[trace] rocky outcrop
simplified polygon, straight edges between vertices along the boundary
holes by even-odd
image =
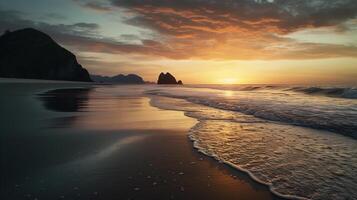
[[[113,77],[97,75],[91,75],[92,80],[96,81],[94,82],[107,83],[126,84],[143,84],[145,83],[142,77],[139,76],[135,74],[130,74],[126,75],[120,74],[119,75],[113,76]]]
[[[13,78],[39,79],[56,80],[79,81],[84,81],[89,82],[91,80],[87,71],[78,63],[74,54],[57,44],[51,37],[40,31],[30,28],[23,29],[11,32],[7,31],[4,35],[0,36],[0,77]]]
[[[181,80],[177,81],[176,82],[176,78],[173,75],[168,72],[166,74],[162,72],[161,72],[158,79],[157,84],[181,84],[182,86],[182,82]]]

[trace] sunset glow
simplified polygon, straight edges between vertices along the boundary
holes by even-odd
[[[224,84],[245,83],[299,83],[324,84],[332,82],[340,84],[355,84],[357,75],[357,4],[350,0],[333,1],[307,0],[298,1],[292,0],[239,0],[229,1],[213,0],[171,1],[123,0],[86,0],[46,1],[42,0],[26,1],[15,0],[7,2],[0,2],[0,31],[13,30],[28,27],[36,28],[50,35],[62,45],[75,53],[80,63],[88,69],[91,74],[112,75],[123,73],[135,73],[141,75],[146,80],[155,82],[160,71],[169,71],[178,75],[187,83],[220,83]],[[50,7],[44,7],[48,4],[54,5]],[[222,72],[228,76],[221,76]]]
[[[226,78],[219,81],[221,84],[237,84],[238,82],[238,80],[234,78]]]

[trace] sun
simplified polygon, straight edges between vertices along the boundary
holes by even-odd
[[[238,83],[238,79],[234,78],[224,78],[219,81],[221,84],[237,84]]]

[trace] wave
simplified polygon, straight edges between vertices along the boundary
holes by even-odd
[[[186,87],[199,88],[208,88],[221,90],[225,90],[242,91],[251,91],[269,89],[274,89],[279,88],[282,86],[274,85],[230,85],[212,84],[198,84],[194,85],[186,85]]]
[[[213,85],[190,85],[187,87],[198,88],[207,88],[220,90],[243,91],[270,91],[274,90],[279,91],[289,91],[307,94],[308,95],[320,95],[330,97],[340,98],[353,99],[357,99],[357,88],[355,87],[313,87],[299,86],[277,85],[217,85],[211,84]]]
[[[210,152],[205,151],[205,149],[199,146],[198,142],[198,138],[196,138],[193,131],[190,131],[189,136],[188,136],[191,141],[193,144],[193,148],[197,150],[199,152],[216,160],[221,163],[223,163],[237,170],[245,173],[249,175],[250,179],[251,178],[258,183],[268,186],[270,191],[271,192],[275,195],[282,198],[292,200],[311,200],[308,198],[302,197],[294,195],[289,194],[283,194],[276,190],[275,189],[270,183],[260,180],[254,173],[238,165],[226,160],[222,159],[217,155],[209,153]],[[195,127],[194,126],[191,130],[195,129]]]
[[[224,97],[225,90],[220,93],[216,91],[202,92],[196,88],[196,91],[189,88],[185,88],[189,90],[182,91],[163,89],[147,91],[148,94],[183,99],[193,103],[228,111],[239,112],[266,120],[318,129],[322,129],[341,134],[355,138],[357,138],[357,102],[343,99],[337,101],[333,99],[315,98],[309,98],[308,96],[295,94],[286,96],[285,93],[279,94],[274,91],[269,93],[252,91],[247,93],[245,92],[235,92],[232,96]],[[343,93],[339,90],[329,90],[328,94],[345,95],[355,92],[348,92],[344,91]],[[304,88],[304,90],[314,94],[322,89],[312,89]],[[300,88],[294,88],[294,90],[303,90]]]
[[[357,143],[353,139],[336,134],[285,124],[280,124],[262,120],[253,116],[227,110],[218,109],[200,104],[195,104],[181,98],[170,98],[159,96],[151,96],[151,105],[163,109],[184,111],[186,116],[196,118],[199,122],[189,130],[189,137],[193,143],[194,148],[200,152],[247,174],[254,180],[269,187],[272,193],[287,199],[312,199],[316,200],[329,199],[348,199],[357,197],[357,193],[354,189],[357,185],[354,178],[357,174],[356,168]]]
[[[220,109],[235,111],[241,112],[247,114],[264,119],[268,120],[281,122],[318,129],[322,129],[342,134],[353,137],[357,139],[357,123],[350,120],[357,120],[356,116],[351,119],[346,119],[342,122],[339,118],[333,119],[334,116],[330,114],[325,116],[322,114],[318,115],[314,113],[307,113],[306,111],[301,112],[301,114],[294,114],[293,111],[289,111],[288,108],[284,108],[284,110],[267,110],[264,105],[235,104],[213,101],[209,101],[205,99],[189,98],[188,100],[191,102],[200,104]],[[302,113],[305,112],[306,115]],[[312,117],[311,115],[316,115]]]
[[[305,87],[307,88],[301,87],[294,87],[287,89],[287,90],[299,92],[302,92],[306,94],[315,95],[323,95],[332,97],[336,97],[353,99],[357,99],[357,88],[336,88],[330,87],[332,88],[314,87]]]

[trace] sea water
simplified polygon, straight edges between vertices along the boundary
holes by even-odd
[[[152,105],[165,109],[182,110],[188,116],[195,118],[199,121],[190,131],[189,136],[198,150],[205,154],[246,172],[255,180],[269,186],[272,192],[282,196],[297,199],[357,199],[357,89],[352,87],[317,87],[295,86],[230,86],[208,85],[193,85],[182,87],[158,87],[148,88],[143,92],[151,97]]]

